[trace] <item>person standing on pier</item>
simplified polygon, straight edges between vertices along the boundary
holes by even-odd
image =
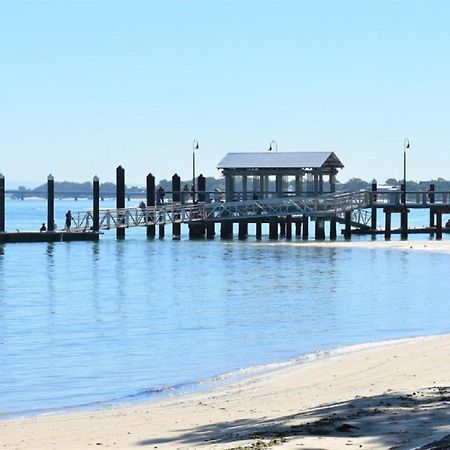
[[[65,216],[65,225],[66,231],[70,231],[72,220],[73,218],[70,210],[69,209]]]
[[[46,227],[45,223],[42,223],[42,225],[40,229],[41,234],[42,232],[46,232],[47,230],[46,231]]]
[[[159,204],[163,204],[164,202],[165,191],[163,187],[161,186],[160,186],[157,191],[157,203]]]

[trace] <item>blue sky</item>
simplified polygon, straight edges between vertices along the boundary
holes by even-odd
[[[389,177],[402,178],[403,140],[407,136],[412,144],[408,157],[408,178],[420,180],[441,177],[450,178],[449,106],[450,102],[450,1],[188,1],[10,1],[0,1],[0,170],[9,181],[43,182],[51,171],[57,180],[85,181],[97,173],[101,181],[114,180],[116,165],[125,166],[128,184],[142,184],[150,171],[159,179],[169,177],[176,172],[184,178],[191,178],[192,142],[195,137],[201,143],[197,155],[197,174],[218,175],[216,165],[228,151],[265,151],[273,138],[281,151],[334,151],[346,166],[338,177],[343,181],[353,177],[383,181]]]

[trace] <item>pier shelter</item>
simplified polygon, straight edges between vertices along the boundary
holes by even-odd
[[[253,200],[285,197],[289,196],[316,195],[335,192],[337,170],[345,167],[333,152],[254,152],[252,153],[228,153],[217,166],[222,172],[225,178],[226,186],[226,201],[241,200]]]

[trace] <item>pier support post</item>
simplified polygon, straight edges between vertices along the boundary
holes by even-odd
[[[435,226],[435,212],[432,206],[435,202],[435,186],[434,184],[430,184],[429,191],[429,196],[430,210],[429,208],[430,213],[429,220],[429,224],[430,228],[434,228]]]
[[[401,211],[401,239],[405,241],[408,237],[408,208],[404,205]]]
[[[277,218],[271,218],[269,221],[269,239],[278,239],[278,222]]]
[[[206,226],[206,235],[208,239],[213,239],[215,235],[215,222],[211,221],[209,221]]]
[[[232,221],[224,220],[225,221],[221,221],[221,231],[220,233],[221,239],[231,239],[233,236],[233,223]]]
[[[322,219],[316,219],[315,224],[315,240],[324,240],[325,238],[325,233],[324,220]]]
[[[385,215],[385,238],[386,240],[390,240],[391,238],[391,215],[392,215],[391,211],[385,210],[384,209]]]
[[[1,175],[0,173],[0,232],[5,232],[5,178],[2,173]]]
[[[261,240],[262,236],[262,224],[261,219],[257,219],[256,222],[255,226],[256,230],[256,238],[257,240]]]
[[[181,184],[180,177],[176,174],[174,174],[172,178],[172,198],[173,202],[178,202],[178,204],[181,200]],[[173,239],[180,239],[181,233],[181,223],[179,222],[173,222],[172,225],[172,235]]]
[[[150,207],[154,208],[155,204],[155,178],[150,172],[146,178],[146,190],[147,210],[147,214],[149,214],[149,209]],[[146,230],[147,238],[154,238],[156,233],[155,225],[149,225],[147,220],[147,225]]]
[[[346,213],[345,211],[345,221],[344,238],[347,239],[351,239],[351,211],[347,211]]]
[[[292,240],[292,217],[293,216],[290,215],[286,216],[286,239],[290,240],[291,238]]]
[[[245,219],[241,219],[239,222],[238,229],[238,239],[242,240],[247,238],[248,232],[248,223]]]
[[[309,221],[308,216],[303,216],[302,223],[302,239],[304,240],[308,240],[309,234]]]
[[[125,171],[122,166],[118,166],[116,170],[116,209],[125,209]],[[125,228],[119,226],[121,221],[118,213],[118,224],[116,230],[116,239],[125,239]]]
[[[337,238],[337,231],[336,220],[334,217],[330,219],[330,240],[336,240]]]
[[[54,221],[55,223],[54,216],[54,178],[51,174],[48,176],[47,183],[47,231],[51,231],[50,232],[54,231]]]
[[[286,235],[286,222],[285,218],[280,218],[279,221],[280,237],[285,237]]]
[[[295,221],[295,235],[296,237],[300,237],[301,235],[301,219],[299,218],[298,217]]]
[[[205,177],[201,174],[200,174],[197,179],[198,193],[198,201],[201,202],[206,202],[206,181]]]
[[[436,238],[437,240],[441,240],[442,238],[442,212],[438,210],[436,213]]]
[[[98,176],[94,176],[93,179],[93,199],[92,197],[93,203],[93,221],[92,230],[95,232],[99,232],[99,207],[100,195],[99,180]]]
[[[159,227],[159,236],[158,234],[159,239],[164,239],[165,235],[165,224],[160,224]]]
[[[377,209],[375,205],[377,200],[377,193],[376,195],[377,189],[377,184],[374,180],[371,187],[372,195],[371,201],[372,205],[371,212],[371,230],[376,230],[377,226]]]

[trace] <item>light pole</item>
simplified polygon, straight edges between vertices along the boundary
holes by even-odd
[[[406,150],[410,148],[410,144],[408,138],[405,138],[404,143],[404,156],[403,161],[404,165],[403,169],[403,190],[404,188],[403,197],[403,204],[406,204],[406,190],[407,192],[406,185],[406,171],[407,167],[406,160]]]
[[[274,144],[275,146],[275,151],[278,152],[278,145],[276,141],[274,140],[273,139],[270,143],[270,145],[268,151],[272,151],[273,149],[272,145]]]
[[[195,185],[196,172],[195,171],[195,150],[199,148],[199,144],[197,139],[194,139],[193,142],[192,164],[192,183],[193,181],[192,188],[192,193],[193,203],[195,203],[196,190]]]

